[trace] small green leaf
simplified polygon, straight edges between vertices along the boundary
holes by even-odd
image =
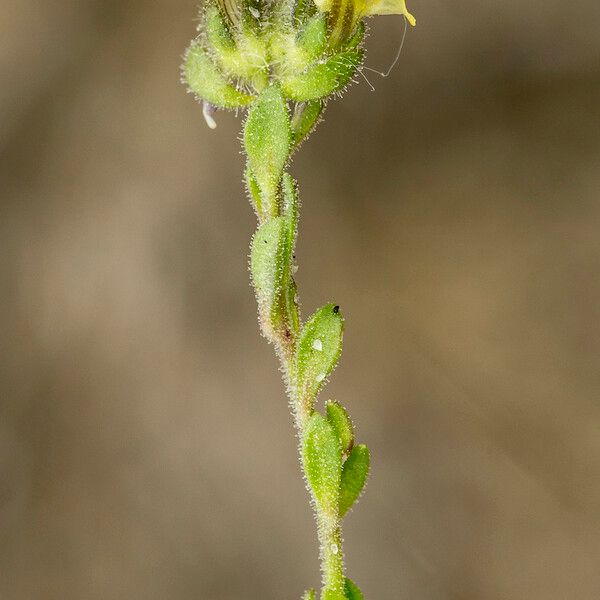
[[[302,102],[326,97],[343,89],[351,79],[362,61],[363,53],[361,49],[351,49],[334,55],[323,61],[314,64],[307,69],[303,73],[285,78],[282,83],[283,91],[287,97],[298,102]]]
[[[364,597],[360,589],[356,585],[353,581],[346,577],[345,584],[345,593],[347,600],[364,600]]]
[[[313,589],[308,589],[303,595],[302,600],[315,600],[315,590]]]
[[[228,82],[224,75],[220,72],[207,53],[199,44],[195,43],[187,51],[183,68],[183,76],[188,85],[190,90],[202,99],[207,101],[216,106],[223,108],[235,108],[245,106],[252,102],[252,97],[238,90]]]
[[[293,240],[288,231],[289,220],[282,217],[275,217],[262,224],[257,231],[252,241],[250,263],[250,269],[259,307],[259,313],[263,330],[268,339],[274,340],[277,333],[291,336],[297,329],[297,313],[290,316],[288,302],[289,297],[288,290]]]
[[[321,600],[348,600],[345,595],[345,594],[339,591],[326,588],[321,595]]]
[[[352,422],[346,410],[342,405],[335,401],[329,401],[326,406],[327,419],[332,426],[340,441],[343,454],[351,451],[354,439],[354,435]]]
[[[339,507],[341,472],[341,449],[336,435],[328,421],[320,413],[315,413],[310,417],[302,445],[302,455],[304,472],[311,488],[315,499],[321,510],[328,514],[337,518]]]
[[[364,487],[368,475],[370,463],[370,456],[369,451],[366,445],[361,444],[355,446],[343,465],[341,481],[340,500],[340,517],[343,517],[356,501],[360,495]]]
[[[324,103],[320,100],[311,100],[305,103],[301,103],[297,105],[293,115],[291,123],[293,140],[294,144],[296,145],[303,141],[306,137],[316,126],[324,108]]]
[[[276,215],[277,207],[276,203],[277,189],[286,163],[289,157],[291,138],[290,120],[287,107],[279,86],[274,84],[265,89],[250,108],[244,131],[244,143],[250,166],[263,195],[263,200],[270,205],[272,216]]]
[[[327,22],[325,13],[318,13],[307,21],[298,34],[297,41],[299,48],[305,52],[308,59],[315,59],[324,52],[327,44]]]
[[[326,379],[334,369],[341,354],[344,322],[338,306],[329,304],[315,312],[305,324],[302,330],[297,349],[295,365],[296,382],[299,393],[305,399],[313,400]]]

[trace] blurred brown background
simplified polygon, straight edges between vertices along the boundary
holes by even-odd
[[[255,222],[241,189],[240,120],[220,114],[217,132],[207,130],[197,106],[178,83],[180,55],[194,33],[196,1],[3,0],[0,10],[0,340],[0,597],[4,600],[292,600],[319,580],[312,519],[297,464],[295,442],[272,351],[257,335],[254,299],[247,280],[247,247]],[[375,459],[368,492],[345,525],[349,570],[370,600],[597,600],[600,596],[600,7],[596,1],[412,1],[419,27],[410,31],[399,65],[388,80],[370,74],[375,93],[362,81],[328,109],[327,119],[293,163],[304,200],[299,255],[299,279],[305,314],[332,298],[341,304],[348,320],[344,357],[327,391],[348,406]],[[403,27],[399,18],[374,20],[367,65],[384,70],[393,58]]]

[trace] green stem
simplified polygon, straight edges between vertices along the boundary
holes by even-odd
[[[344,593],[345,579],[345,571],[343,558],[342,535],[339,516],[326,513],[319,506],[316,500],[313,505],[316,516],[319,547],[320,567],[322,575],[324,589]],[[306,434],[308,421],[313,411],[314,399],[308,399],[297,393],[292,383],[293,379],[293,358],[295,351],[295,343],[282,338],[276,341],[284,381],[287,387],[287,394],[293,411],[294,423],[299,439],[303,440]]]
[[[319,537],[321,568],[324,587],[329,590],[336,591],[343,594],[345,581],[344,570],[341,529],[337,517],[333,518],[329,516],[324,515],[317,510],[318,532]]]

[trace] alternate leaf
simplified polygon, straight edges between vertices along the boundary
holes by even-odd
[[[291,335],[294,325],[291,321],[297,322],[297,316],[290,316],[288,309],[288,286],[290,275],[290,265],[293,241],[288,232],[289,221],[283,217],[275,217],[262,224],[257,231],[252,241],[250,263],[250,269],[259,307],[259,313],[262,327],[265,334],[272,342],[275,338],[275,333],[287,333]]]
[[[356,585],[353,581],[346,577],[345,582],[345,593],[347,600],[364,600],[364,597],[360,589]]]
[[[303,594],[302,599],[303,600],[315,600],[315,590],[313,589],[309,589]]]
[[[209,102],[214,105],[223,108],[236,108],[245,106],[252,102],[253,97],[238,90],[232,85],[218,69],[208,54],[198,43],[194,43],[187,51],[183,68],[183,76],[189,87],[190,91],[194,92],[198,97]]]
[[[321,100],[311,100],[304,103],[301,103],[296,106],[291,122],[293,141],[295,145],[299,144],[316,126],[325,106]]]
[[[280,88],[277,84],[272,84],[265,89],[250,108],[244,131],[244,143],[250,167],[262,192],[263,198],[269,204],[272,216],[277,215],[277,207],[276,202],[277,190],[284,168],[289,156],[291,140],[290,120],[287,107]]]
[[[353,424],[346,410],[342,405],[335,401],[329,401],[326,406],[327,419],[336,433],[340,442],[343,453],[348,453],[352,448],[354,439]]]
[[[361,49],[356,48],[347,50],[331,56],[325,60],[312,65],[301,74],[291,76],[283,79],[282,87],[286,97],[299,102],[324,98],[336,92],[340,92],[349,82],[362,62],[363,54]]]
[[[337,436],[328,421],[319,413],[314,413],[309,420],[304,438],[302,442],[302,455],[304,471],[316,502],[321,510],[331,516],[337,517],[339,508],[341,473],[342,468],[341,461],[341,450]]]
[[[342,349],[342,345],[344,322],[338,306],[333,304],[328,304],[315,312],[304,325],[298,341],[295,363],[296,384],[301,397],[311,401],[315,398],[323,383],[336,366]]]
[[[363,490],[368,475],[370,464],[370,454],[366,445],[361,444],[355,446],[344,463],[341,477],[340,500],[340,517],[343,517],[356,501]]]

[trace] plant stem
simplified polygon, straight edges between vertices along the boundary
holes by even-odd
[[[337,517],[333,518],[319,513],[317,515],[320,550],[321,569],[322,573],[324,586],[332,590],[343,592],[345,579],[343,558],[341,529]]]
[[[345,580],[340,519],[337,514],[328,514],[320,508],[317,502],[312,502],[316,518],[319,549],[320,566],[324,588],[337,591],[343,593]],[[287,338],[283,335],[279,335],[274,341],[289,401],[293,416],[294,424],[300,442],[306,435],[308,421],[313,411],[314,398],[306,398],[299,394],[293,383],[294,364],[293,359],[296,348],[295,340]]]

